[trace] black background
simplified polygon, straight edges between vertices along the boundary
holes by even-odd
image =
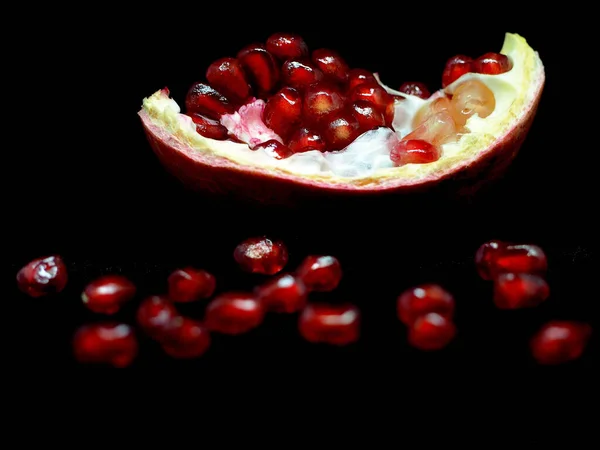
[[[536,329],[549,319],[575,319],[590,322],[598,330],[598,317],[593,312],[597,296],[598,257],[595,245],[597,199],[593,196],[592,155],[598,151],[593,131],[585,124],[590,82],[589,50],[583,45],[590,29],[558,18],[537,19],[517,14],[477,11],[469,17],[459,7],[438,15],[403,5],[391,14],[381,7],[368,14],[359,7],[338,5],[327,11],[307,4],[291,13],[262,5],[223,5],[132,9],[128,11],[98,7],[73,11],[70,20],[55,6],[49,11],[36,10],[36,20],[28,21],[23,32],[34,39],[19,54],[15,69],[24,85],[17,103],[24,108],[17,144],[10,152],[8,211],[9,237],[5,250],[11,276],[31,258],[58,252],[69,263],[70,285],[58,296],[32,300],[19,293],[13,283],[11,294],[30,330],[19,338],[22,359],[35,367],[79,367],[71,357],[70,338],[78,325],[104,319],[87,311],[78,298],[85,283],[100,274],[118,272],[128,275],[138,284],[139,298],[112,318],[131,323],[137,303],[143,296],[165,292],[168,272],[187,263],[214,272],[219,290],[250,289],[265,278],[241,273],[231,258],[234,246],[249,235],[266,234],[283,239],[290,248],[289,270],[311,252],[338,256],[345,271],[339,289],[310,299],[355,302],[364,312],[361,342],[344,349],[305,344],[297,334],[296,316],[268,316],[263,326],[239,338],[215,336],[209,353],[194,361],[175,361],[162,354],[155,344],[143,338],[134,368],[201,368],[204,374],[264,369],[279,376],[304,369],[321,374],[400,374],[424,369],[456,373],[474,369],[489,371],[505,370],[541,374],[581,373],[598,365],[598,336],[594,336],[581,360],[556,368],[537,367],[530,358],[527,342]],[[374,211],[361,205],[342,216],[318,208],[286,211],[255,209],[227,199],[211,200],[189,192],[163,171],[146,141],[137,113],[143,98],[166,86],[181,105],[188,85],[202,77],[208,64],[219,57],[234,54],[246,43],[265,40],[275,30],[301,33],[311,48],[328,47],[338,50],[352,66],[380,72],[383,82],[395,88],[406,80],[420,80],[437,90],[445,60],[458,52],[475,56],[500,49],[506,31],[520,33],[540,53],[548,77],[537,117],[519,156],[503,180],[474,204],[407,208],[388,202]],[[492,305],[490,284],[477,278],[472,259],[479,244],[492,238],[539,244],[548,252],[551,299],[533,310],[499,311]],[[405,330],[395,316],[395,298],[404,288],[426,281],[440,282],[456,296],[458,336],[445,351],[422,353],[407,346]],[[205,302],[180,308],[182,312],[200,318]]]

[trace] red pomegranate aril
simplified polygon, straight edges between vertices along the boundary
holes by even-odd
[[[160,341],[163,351],[171,357],[179,359],[188,359],[200,357],[208,350],[211,342],[210,334],[207,328],[199,321],[186,317],[179,316],[170,322],[167,332]]]
[[[550,321],[541,327],[530,341],[530,347],[532,355],[539,364],[548,365],[553,365],[566,363],[580,358],[583,353],[592,334],[592,330],[591,326],[585,323],[574,321]]]
[[[356,86],[350,91],[349,90],[348,98],[350,102],[363,101],[371,103],[380,111],[384,114],[385,124],[389,126],[392,124],[394,116],[394,99],[378,82],[367,81]]]
[[[206,83],[198,82],[193,84],[187,92],[185,101],[186,111],[190,115],[194,113],[200,114],[208,117],[212,119],[219,120],[223,114],[232,114],[235,110],[235,106],[222,94]]]
[[[453,322],[446,317],[435,312],[431,312],[417,318],[409,328],[408,337],[408,341],[410,345],[420,350],[424,350],[428,351],[441,349],[445,347],[454,339],[456,332],[456,328]]]
[[[496,274],[494,272],[494,268],[493,264],[500,250],[504,248],[507,244],[498,240],[491,240],[481,245],[477,250],[475,256],[475,263],[476,269],[480,277],[485,280],[492,280]]]
[[[312,291],[326,292],[334,290],[340,283],[342,276],[342,272],[341,265],[338,259],[332,256],[325,256],[309,255],[301,262],[296,271],[296,276],[301,279],[309,292]]]
[[[349,69],[348,65],[344,59],[335,51],[330,49],[323,48],[317,49],[312,52],[312,61],[315,65],[318,68],[322,71],[325,77],[340,83],[344,83],[348,80]]]
[[[356,306],[347,304],[336,305],[321,303],[313,303],[306,306],[300,315],[298,325],[299,331],[302,337],[306,340],[313,343],[323,343],[341,346],[350,344],[356,342],[360,336],[360,311]]]
[[[317,131],[309,127],[301,127],[292,134],[288,142],[288,146],[293,153],[299,153],[314,150],[322,152],[326,151],[326,144],[321,134]]]
[[[286,85],[302,91],[311,84],[321,81],[324,76],[321,70],[315,67],[307,61],[294,59],[286,61],[282,66],[281,75],[282,82]]]
[[[348,74],[347,83],[347,92],[351,91],[355,87],[366,82],[378,83],[372,72],[365,69],[356,68],[350,70]]]
[[[131,300],[136,295],[136,286],[127,277],[116,274],[110,274],[99,277],[87,284],[82,293],[81,298],[86,307],[90,310],[96,313],[107,314],[113,314],[117,312],[121,309],[122,305]]]
[[[512,67],[512,61],[505,55],[493,52],[488,52],[473,61],[472,66],[473,72],[491,75],[501,74],[509,71]]]
[[[191,113],[190,116],[196,127],[196,131],[203,136],[211,139],[220,140],[226,140],[228,137],[228,132],[227,128],[222,125],[219,121],[196,113]]]
[[[254,293],[265,309],[269,311],[284,313],[292,313],[300,310],[305,306],[307,299],[307,290],[302,281],[298,278],[291,274],[281,274],[256,287]]]
[[[225,57],[217,60],[210,64],[206,73],[206,78],[209,84],[233,102],[242,103],[251,95],[251,88],[241,64],[236,58],[229,57]]]
[[[255,328],[261,324],[264,318],[264,309],[262,305],[252,293],[242,292],[226,292],[214,298],[206,308],[204,320],[205,326],[211,331],[224,334],[235,335],[245,333]]]
[[[248,238],[238,244],[234,250],[234,259],[240,267],[245,272],[269,275],[275,274],[281,271],[287,263],[288,259],[288,253],[286,245],[280,240],[271,240],[265,236]]]
[[[431,94],[429,90],[425,84],[421,82],[404,82],[397,91],[399,91],[406,94],[415,96],[424,99],[430,98]]]
[[[545,274],[548,266],[547,261],[547,257],[544,251],[538,245],[524,244],[507,244],[499,249],[492,260],[491,269],[494,274],[498,274],[506,272],[521,273],[529,273],[541,275]]]
[[[303,58],[308,57],[309,53],[308,46],[301,36],[291,33],[280,32],[272,34],[266,41],[266,48],[270,53],[283,62],[289,59]]]
[[[351,104],[350,109],[357,120],[359,124],[359,128],[362,133],[385,125],[385,119],[383,113],[372,104],[368,102],[359,100]]]
[[[315,124],[319,123],[330,115],[340,111],[345,107],[345,98],[340,89],[336,86],[328,82],[318,82],[307,87],[304,93],[303,100],[303,117],[307,123],[311,123]]]
[[[133,330],[129,325],[121,323],[101,323],[81,326],[76,332],[73,339],[73,350],[75,359],[81,363],[99,364],[108,365],[119,368],[123,368],[129,366],[137,356],[138,350],[138,342]]]
[[[441,152],[439,148],[424,140],[420,139],[403,139],[394,144],[390,153],[390,158],[396,166],[402,166],[408,164],[422,164],[434,162],[440,159]]]
[[[237,57],[241,64],[249,75],[251,81],[256,87],[258,91],[258,96],[265,97],[274,90],[278,83],[280,78],[280,72],[278,64],[272,54],[266,50],[264,46],[260,44],[252,44],[239,51]]]
[[[151,296],[144,299],[138,307],[136,314],[136,322],[145,334],[156,340],[161,340],[166,334],[169,329],[171,322],[179,316],[178,312],[172,302],[164,296]]]
[[[263,120],[266,125],[284,140],[288,139],[291,132],[299,126],[302,118],[302,96],[296,89],[289,87],[284,87],[267,100],[263,113]]]
[[[274,158],[279,160],[287,158],[295,153],[286,145],[276,140],[270,140],[263,143],[257,145],[254,149],[262,148],[268,155]]]
[[[212,296],[216,287],[216,281],[214,276],[205,270],[188,267],[175,270],[168,276],[168,296],[171,301],[176,302],[192,302],[202,299],[206,299]]]
[[[16,274],[17,285],[20,291],[34,298],[63,291],[68,281],[68,272],[62,258],[58,255],[53,255],[34,259],[21,268]]]
[[[537,275],[525,273],[502,273],[494,279],[493,299],[496,306],[501,309],[516,309],[534,307],[545,301],[549,297],[550,291],[549,287],[545,279]]]
[[[464,55],[457,55],[448,59],[445,65],[442,76],[442,88],[444,88],[462,76],[468,73],[473,71],[473,66],[472,68],[473,60],[471,57]]]
[[[416,319],[429,313],[436,313],[451,321],[454,313],[455,303],[453,296],[441,286],[433,283],[429,283],[416,286],[406,290],[397,298],[397,310],[399,319],[407,325],[411,325]]]
[[[342,150],[350,144],[361,134],[360,125],[358,121],[351,112],[342,111],[342,112],[332,114],[328,120],[322,125],[323,129],[322,135],[326,144],[327,150],[331,151]]]

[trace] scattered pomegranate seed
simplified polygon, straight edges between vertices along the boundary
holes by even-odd
[[[438,148],[426,141],[421,139],[403,139],[394,144],[390,153],[390,158],[396,166],[400,166],[408,164],[421,164],[435,162],[440,158],[441,152]]]
[[[191,302],[202,299],[206,299],[213,295],[216,285],[216,281],[214,276],[208,272],[204,270],[191,267],[179,269],[172,272],[168,278],[168,296],[171,301],[176,302]]]
[[[397,310],[399,319],[407,325],[411,325],[416,319],[429,313],[436,313],[451,321],[454,313],[455,303],[453,296],[441,286],[436,284],[429,283],[416,286],[406,290],[397,298]]]
[[[223,95],[209,85],[201,82],[198,82],[193,84],[187,92],[185,101],[186,111],[189,114],[197,113],[208,117],[212,119],[219,120],[223,114],[230,114],[235,112],[235,106]]]
[[[372,72],[364,69],[359,68],[355,68],[350,70],[348,74],[347,85],[347,90],[351,91],[354,87],[366,82],[370,82],[377,83],[377,81]]]
[[[456,120],[456,115],[463,116],[455,122],[462,124],[466,123],[467,119],[476,114],[482,118],[488,117],[494,110],[496,105],[494,93],[482,82],[478,80],[469,80],[459,84],[453,92],[451,103]]]
[[[406,94],[415,96],[424,99],[428,99],[431,95],[430,91],[424,83],[420,82],[404,82],[397,91],[399,91]]]
[[[297,128],[300,124],[302,116],[302,96],[296,89],[289,87],[284,87],[267,100],[263,113],[263,120],[267,126],[283,139],[287,140],[293,130]]]
[[[103,323],[99,324],[86,325],[79,328],[74,335],[73,344],[74,357],[77,361],[82,363],[105,364],[119,368],[123,368],[130,365],[137,355],[138,349],[138,342],[133,330],[129,325],[121,323]]]
[[[161,346],[165,353],[174,358],[183,359],[187,359],[196,358],[204,354],[208,349],[211,342],[210,333],[199,321],[186,317],[179,316],[169,323],[167,333],[163,335],[160,341]]]
[[[312,52],[312,61],[323,73],[326,77],[340,83],[345,83],[348,78],[349,70],[348,64],[346,62],[338,53],[330,49],[320,48],[322,49],[317,49]]]
[[[129,279],[124,276],[116,274],[110,274],[99,277],[87,284],[81,295],[82,301],[88,309],[96,313],[107,314],[113,314],[119,311],[123,304],[133,299],[136,293],[136,286]]]
[[[257,88],[259,96],[266,96],[273,91],[279,82],[280,74],[279,66],[271,53],[267,51],[263,45],[259,44],[251,44],[239,51],[237,57],[241,64],[249,75],[251,80]]]
[[[369,102],[384,114],[385,122],[389,127],[392,124],[394,115],[394,99],[378,82],[366,81],[357,85],[349,91],[348,98],[350,102],[363,101]]]
[[[545,279],[537,275],[525,273],[502,273],[495,278],[494,283],[494,302],[499,309],[515,309],[533,307],[538,305],[543,302],[549,297],[550,291],[549,287]]]
[[[444,88],[462,76],[468,73],[473,71],[472,68],[473,60],[471,57],[463,55],[457,55],[448,59],[446,63],[443,71],[442,80],[442,88]]]
[[[261,304],[252,293],[240,292],[228,292],[215,297],[209,304],[206,309],[204,322],[207,328],[211,331],[233,335],[244,333],[258,326],[262,323],[264,316],[264,310]]]
[[[225,57],[217,60],[210,64],[206,73],[206,78],[209,84],[232,101],[241,104],[251,95],[251,87],[247,80],[245,72],[240,63],[236,58],[229,57]]]
[[[281,271],[287,263],[288,259],[288,253],[286,245],[281,240],[272,240],[263,236],[261,237],[254,237],[248,238],[237,245],[234,251],[234,259],[243,270],[250,273],[255,273],[268,275],[272,275]]]
[[[196,113],[189,114],[196,127],[196,131],[203,136],[211,139],[220,140],[225,140],[228,136],[228,132],[227,128],[222,125],[219,121]]]
[[[533,357],[539,364],[550,365],[560,364],[576,360],[582,355],[592,332],[592,328],[588,324],[574,321],[550,321],[541,327],[541,328],[533,337],[530,342],[530,346]]]
[[[360,312],[356,306],[352,305],[333,305],[321,303],[314,303],[306,306],[303,310],[300,316],[298,325],[300,333],[304,339],[310,342],[317,343],[323,343],[341,346],[350,344],[355,342],[359,339],[360,333]]]
[[[493,261],[492,269],[495,273],[510,272],[518,272],[542,275],[546,273],[547,269],[547,257],[544,251],[538,245],[522,244],[508,244],[500,249]]]
[[[477,249],[475,257],[475,263],[477,271],[480,277],[485,280],[492,280],[496,276],[493,264],[501,248],[504,248],[507,244],[501,241],[495,240],[491,240],[484,243]]]
[[[370,103],[368,102],[359,100],[353,103],[350,108],[354,116],[358,120],[360,132],[363,132],[377,128],[385,125],[385,119],[383,113]]]
[[[303,118],[309,123],[317,124],[334,113],[339,112],[345,107],[345,99],[339,88],[328,82],[318,82],[307,87],[304,93],[303,104]]]
[[[323,152],[326,151],[326,144],[321,134],[312,128],[306,127],[301,127],[293,133],[288,142],[288,147],[295,153],[299,153],[314,150]]]
[[[271,311],[285,313],[292,313],[300,310],[305,306],[307,299],[307,290],[302,281],[291,274],[281,274],[269,280],[256,288],[254,292],[257,298],[262,304],[266,310]]]
[[[410,345],[421,350],[438,350],[447,346],[453,339],[456,333],[456,328],[451,320],[435,312],[431,312],[417,318],[409,328],[408,339]]]
[[[287,146],[278,141],[274,140],[269,140],[256,146],[255,149],[261,148],[269,155],[274,158],[279,160],[287,158],[291,156],[294,152]]]
[[[301,36],[290,33],[279,32],[272,35],[266,40],[266,48],[270,53],[283,62],[290,59],[301,59],[309,56],[309,50],[307,44]]]
[[[498,53],[488,52],[473,61],[472,66],[473,72],[492,75],[501,74],[507,72],[512,69],[512,61],[505,55]]]
[[[318,256],[312,255],[306,257],[299,266],[296,271],[296,275],[302,280],[308,291],[318,291],[325,292],[334,290],[340,283],[342,276],[342,272],[341,265],[337,258],[330,256]]]
[[[320,69],[316,68],[309,62],[302,60],[297,60],[289,60],[284,63],[281,70],[281,77],[284,84],[299,90],[302,91],[311,84],[321,81],[324,76]]]
[[[54,255],[45,257],[34,259],[20,269],[16,275],[17,285],[20,291],[32,297],[40,297],[48,294],[59,293],[65,288],[68,280],[68,274],[67,269],[61,257],[57,255]]]
[[[361,134],[360,125],[355,116],[349,111],[344,111],[332,114],[329,120],[326,120],[323,124],[323,130],[322,135],[328,151],[342,150],[350,144]]]
[[[161,340],[166,335],[172,321],[179,316],[178,312],[173,304],[166,297],[160,296],[151,296],[144,299],[138,307],[136,314],[136,320],[139,327],[150,337],[157,340]]]

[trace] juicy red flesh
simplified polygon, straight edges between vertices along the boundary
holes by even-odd
[[[542,326],[532,338],[530,342],[531,353],[534,358],[539,364],[550,365],[562,364],[578,359],[583,353],[592,333],[592,328],[589,324],[573,321],[551,321]]]
[[[399,91],[406,94],[416,96],[423,99],[428,99],[431,95],[430,91],[424,83],[420,82],[404,82],[397,91]]]
[[[186,111],[189,114],[197,113],[208,117],[212,119],[219,120],[223,114],[230,114],[235,112],[235,106],[222,94],[206,83],[198,82],[192,85],[188,91],[185,101]]]
[[[317,49],[312,52],[312,61],[316,67],[320,69],[326,77],[339,83],[345,83],[348,78],[349,70],[350,70],[345,60],[336,52],[330,49],[320,48],[322,49]]]
[[[216,287],[216,281],[214,276],[210,273],[204,270],[190,267],[174,270],[168,277],[168,296],[171,301],[176,302],[192,302],[202,299],[206,299],[212,296]]]
[[[340,283],[342,276],[342,272],[341,265],[338,259],[332,256],[325,256],[309,255],[301,262],[296,271],[296,276],[301,279],[309,292],[312,291],[326,292],[334,290]]]
[[[308,123],[318,124],[333,114],[341,111],[345,106],[345,99],[340,89],[336,86],[328,82],[317,82],[307,87],[304,93],[303,102],[303,119]]]
[[[396,166],[401,166],[407,164],[421,164],[435,162],[440,158],[441,152],[439,148],[424,140],[420,139],[408,139],[406,140],[401,140],[393,144],[390,154],[390,158]]]
[[[323,343],[341,346],[350,344],[356,342],[360,336],[360,312],[356,306],[352,305],[333,305],[321,303],[316,303],[312,304],[308,304],[303,310],[299,318],[298,326],[301,336],[306,340],[313,343]]]
[[[255,149],[261,148],[269,155],[278,160],[284,159],[290,156],[294,153],[288,146],[276,140],[269,140],[256,146]]]
[[[371,82],[378,83],[372,72],[368,71],[369,70],[359,68],[355,68],[350,70],[348,74],[347,83],[347,90],[349,91],[353,89],[354,87],[366,82]]]
[[[512,62],[507,56],[499,53],[489,52],[475,59],[472,64],[472,68],[474,72],[482,74],[495,75],[507,72],[512,68]]]
[[[462,76],[470,72],[473,72],[473,60],[471,57],[464,55],[457,55],[448,59],[445,65],[442,76],[442,88],[444,88]]]
[[[32,297],[39,297],[50,294],[61,292],[66,286],[68,279],[68,271],[61,257],[57,255],[53,255],[45,257],[34,259],[20,269],[16,275],[17,285],[20,291]]]
[[[456,328],[451,320],[435,312],[431,312],[417,318],[409,328],[408,337],[409,344],[414,347],[421,350],[438,350],[447,346],[453,339],[456,333]]]
[[[302,117],[302,97],[299,91],[290,87],[284,87],[267,100],[263,113],[263,120],[266,125],[284,140],[288,139],[292,131],[300,125]]]
[[[207,328],[199,321],[186,317],[180,316],[170,322],[167,333],[164,334],[160,340],[161,347],[166,354],[174,358],[181,359],[188,359],[200,357],[208,350],[211,342],[210,334]]]
[[[241,64],[236,58],[228,57],[224,57],[213,62],[208,68],[206,74],[206,78],[209,84],[226,97],[236,103],[242,103],[251,95],[251,88]]]
[[[304,60],[292,59],[285,62],[282,67],[281,74],[282,82],[286,85],[302,91],[307,87],[312,84],[322,80],[324,76],[321,70],[313,66],[311,63]]]
[[[191,113],[190,116],[196,127],[196,131],[203,136],[211,139],[220,140],[226,140],[228,137],[228,132],[227,128],[222,125],[219,121],[196,113]]]
[[[257,89],[257,93],[259,97],[267,97],[276,87],[279,81],[280,75],[279,65],[271,53],[267,51],[263,45],[259,44],[252,44],[239,51],[237,57],[241,64],[249,75],[251,81]]]
[[[294,154],[313,150],[317,150],[322,152],[326,151],[326,144],[321,134],[313,128],[307,127],[301,127],[293,133],[288,142],[288,146]]]
[[[124,276],[116,274],[111,274],[100,277],[87,284],[81,295],[82,301],[88,309],[96,313],[107,314],[113,314],[119,311],[124,304],[133,299],[136,293],[136,285]]]
[[[358,85],[349,91],[348,98],[350,102],[363,101],[369,102],[381,112],[384,116],[386,125],[391,125],[394,115],[394,99],[378,82],[366,81]]]
[[[129,366],[138,354],[138,342],[133,330],[129,325],[121,323],[102,323],[82,326],[76,332],[73,339],[73,351],[75,359],[79,362],[84,363],[109,365],[114,367],[121,368]]]
[[[307,290],[302,281],[298,278],[291,274],[281,274],[267,281],[256,288],[254,292],[256,297],[267,311],[286,313],[291,313],[299,311],[305,306],[307,299]]]
[[[215,297],[206,308],[204,320],[205,326],[211,331],[224,334],[235,335],[245,333],[257,327],[262,323],[264,316],[264,310],[262,305],[252,293],[240,292],[228,292]]]
[[[382,112],[369,102],[360,100],[353,103],[350,108],[359,125],[360,133],[365,132],[385,125],[385,119]]]
[[[309,51],[308,46],[302,37],[298,35],[290,33],[279,32],[272,35],[266,40],[266,48],[270,53],[283,62],[289,59],[304,58],[309,57]]]
[[[322,125],[323,129],[322,135],[328,150],[330,151],[341,150],[353,142],[362,132],[358,121],[351,111],[344,111],[334,115]]]
[[[407,325],[412,325],[416,319],[429,313],[436,313],[451,321],[454,313],[455,303],[453,296],[442,287],[436,284],[429,283],[413,287],[402,292],[397,301],[397,311],[399,319]]]
[[[499,309],[516,309],[534,307],[545,301],[549,297],[550,291],[549,287],[545,279],[537,275],[525,273],[502,273],[495,278],[494,283],[494,291],[493,296],[494,302]]]
[[[153,339],[160,340],[167,334],[171,324],[179,315],[177,310],[170,300],[163,296],[151,296],[144,299],[138,307],[136,314],[136,320],[137,324],[143,332]]]
[[[281,271],[287,263],[288,259],[288,253],[286,245],[281,240],[272,240],[264,236],[262,237],[253,237],[246,239],[237,245],[234,251],[234,259],[243,271],[254,273],[269,275],[273,275]]]

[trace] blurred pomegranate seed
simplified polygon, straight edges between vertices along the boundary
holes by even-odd
[[[349,73],[349,68],[347,62],[335,51],[330,49],[320,48],[322,49],[317,49],[312,52],[312,61],[316,67],[320,69],[326,77],[339,83],[344,83],[347,81]]]
[[[291,156],[294,152],[286,145],[278,141],[274,140],[269,140],[257,145],[254,149],[262,148],[267,154],[274,158],[279,160],[287,158]]]
[[[550,291],[549,287],[545,279],[537,275],[525,273],[502,273],[495,278],[494,283],[494,291],[493,296],[495,305],[501,309],[516,309],[534,307],[545,301],[549,297]]]
[[[431,312],[417,318],[409,328],[408,339],[410,345],[421,350],[438,350],[444,348],[454,339],[456,332],[456,328],[451,320],[435,312]]]
[[[121,323],[100,323],[80,327],[76,332],[73,339],[73,350],[75,359],[80,363],[105,364],[119,368],[123,368],[130,365],[138,354],[138,346],[137,339],[132,328],[129,325]]]
[[[286,245],[280,240],[271,240],[265,236],[248,238],[238,244],[234,250],[234,258],[241,269],[247,272],[269,275],[275,274],[281,271],[287,263],[288,259],[288,253]]]
[[[136,293],[136,286],[127,277],[116,274],[110,274],[99,277],[87,284],[81,295],[82,301],[87,308],[95,313],[108,314],[113,314],[117,312],[121,309],[122,305],[133,299]]]
[[[441,286],[433,283],[429,283],[412,287],[401,293],[397,300],[397,310],[399,319],[407,325],[411,325],[416,319],[429,313],[436,313],[451,321],[454,313],[455,303],[453,296]]]
[[[532,355],[539,364],[549,365],[553,365],[565,363],[578,359],[583,353],[590,337],[592,333],[592,328],[589,324],[573,321],[550,321],[541,327],[535,335],[531,338],[530,345]]]
[[[475,263],[477,271],[480,277],[485,280],[491,280],[495,277],[494,262],[500,250],[508,244],[498,240],[491,240],[484,243],[477,249],[475,257]]]
[[[281,74],[282,80],[285,85],[292,87],[302,92],[307,87],[312,84],[322,80],[324,76],[321,70],[315,67],[308,61],[292,59],[287,61],[282,65]]]
[[[473,60],[471,57],[464,55],[457,55],[448,59],[445,65],[442,76],[442,88],[444,88],[465,74],[474,71],[472,66]]]
[[[508,244],[498,250],[492,262],[491,269],[496,274],[507,272],[512,272],[516,273],[521,272],[542,275],[546,273],[548,267],[546,254],[539,246],[528,244]]]
[[[390,158],[396,166],[400,166],[408,164],[422,164],[434,162],[440,158],[441,152],[438,148],[426,141],[421,139],[403,139],[394,144],[390,153]]]
[[[226,292],[214,298],[206,308],[204,321],[207,328],[211,331],[226,334],[234,335],[247,332],[257,327],[262,323],[264,316],[264,310],[261,304],[253,294],[244,292]]]
[[[232,101],[236,103],[242,103],[251,95],[251,87],[247,80],[245,72],[240,63],[236,58],[229,57],[225,57],[217,60],[210,64],[206,73],[206,78],[209,84]]]
[[[307,298],[307,292],[306,288],[301,280],[291,274],[281,274],[267,281],[256,288],[254,292],[257,298],[262,304],[266,310],[271,311],[285,313],[290,313],[297,312],[305,306]]]
[[[162,348],[165,353],[174,358],[183,359],[187,359],[196,358],[204,354],[209,348],[211,341],[209,332],[199,321],[186,317],[179,316],[170,322],[167,332],[161,337],[160,342]]]
[[[397,91],[399,91],[406,94],[415,96],[424,99],[430,98],[431,94],[429,90],[425,84],[421,82],[404,82]]]
[[[350,344],[356,342],[360,336],[360,311],[355,305],[335,305],[320,303],[314,303],[306,306],[303,310],[299,318],[298,326],[301,336],[306,340],[313,343],[323,343],[341,346]]]
[[[305,258],[298,267],[296,271],[296,276],[302,280],[309,292],[312,291],[318,291],[325,292],[334,290],[340,283],[342,276],[342,271],[340,263],[337,258],[330,256],[324,256],[310,255]]]
[[[278,32],[271,35],[266,41],[266,49],[268,51],[282,62],[291,59],[299,59],[308,57],[309,51],[307,44],[301,36],[291,33]]]
[[[512,61],[505,55],[499,53],[489,52],[474,60],[472,64],[473,71],[477,73],[493,75],[501,74],[509,71],[512,67]]]
[[[144,299],[138,307],[136,314],[136,320],[138,325],[144,333],[153,339],[160,341],[166,334],[170,326],[172,321],[179,317],[178,312],[173,304],[166,297],[160,296],[151,296]]]
[[[174,270],[168,277],[168,296],[171,301],[176,302],[191,302],[211,297],[213,295],[216,285],[215,277],[210,273],[204,270],[190,267]]]
[[[39,297],[50,294],[59,293],[65,288],[68,280],[68,274],[67,269],[61,257],[57,255],[53,255],[34,259],[21,268],[16,275],[17,285],[20,291],[32,297]]]

